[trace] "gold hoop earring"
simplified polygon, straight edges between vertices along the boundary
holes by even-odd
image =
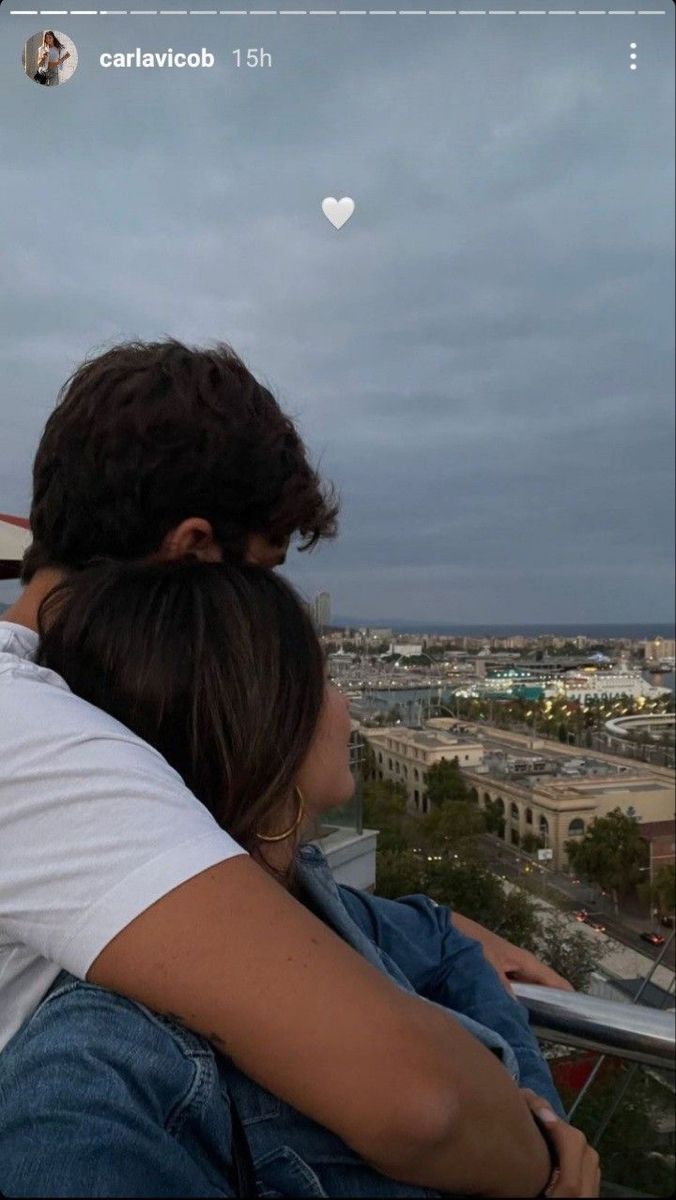
[[[295,833],[305,815],[304,799],[300,789],[295,785],[294,790],[298,800],[298,811],[294,822],[290,828],[281,834],[275,835],[263,835],[257,832],[256,836],[258,840],[268,843],[273,843],[285,840]]]

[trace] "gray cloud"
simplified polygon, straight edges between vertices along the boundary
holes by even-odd
[[[304,588],[330,587],[336,611],[369,617],[473,621],[668,620],[672,572],[672,219],[670,193],[672,57],[665,34],[672,12],[640,22],[640,71],[628,73],[627,29],[611,19],[381,20],[167,21],[67,21],[81,58],[76,78],[49,97],[15,71],[22,38],[34,25],[4,18],[0,88],[3,117],[3,290],[0,340],[4,361],[0,508],[26,511],[31,455],[60,382],[90,349],[123,336],[173,335],[196,341],[229,339],[273,387],[344,496],[341,538],[313,556],[290,556],[290,573]],[[212,72],[102,72],[98,52],[136,47],[212,48],[219,60]],[[234,71],[228,54],[234,45],[265,45],[276,61],[269,75]],[[318,205],[325,194],[355,196],[357,214],[339,235],[324,222]]]

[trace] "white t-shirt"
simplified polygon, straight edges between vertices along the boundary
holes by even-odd
[[[207,868],[244,851],[213,819],[160,754],[113,718],[74,695],[60,676],[33,663],[38,635],[20,626],[0,621],[0,1050],[33,1011],[63,967],[81,979],[103,948],[138,915],[171,890]]]

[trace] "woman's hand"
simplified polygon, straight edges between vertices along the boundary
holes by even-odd
[[[454,926],[462,933],[480,942],[486,959],[495,969],[507,991],[513,995],[511,982],[519,982],[570,991],[574,990],[571,984],[551,968],[542,963],[532,953],[514,945],[505,939],[455,911],[452,918]]]
[[[559,1162],[558,1170],[543,1194],[548,1198],[581,1197],[599,1197],[601,1175],[598,1153],[589,1145],[584,1134],[558,1117],[546,1102],[529,1089],[521,1089],[531,1111],[548,1130],[556,1150]]]

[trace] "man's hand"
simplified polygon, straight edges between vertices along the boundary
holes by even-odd
[[[534,984],[542,986],[573,991],[574,989],[568,981],[540,961],[530,952],[515,946],[508,941],[468,918],[454,911],[452,919],[454,925],[462,933],[480,942],[486,959],[495,969],[508,992],[512,994],[511,981]]]
[[[588,1143],[584,1134],[558,1117],[544,1100],[528,1089],[521,1089],[530,1109],[547,1128],[554,1144],[558,1160],[558,1166],[544,1192],[545,1197],[555,1200],[560,1197],[579,1197],[588,1200],[599,1196],[601,1180],[599,1155]]]

